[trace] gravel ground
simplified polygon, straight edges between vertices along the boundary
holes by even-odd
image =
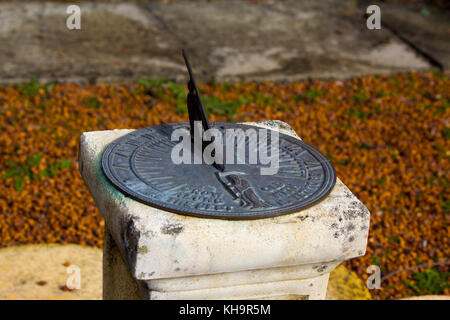
[[[428,294],[449,294],[449,183],[450,129],[449,74],[429,72],[355,78],[347,81],[310,81],[290,83],[243,83],[202,85],[200,89],[212,121],[256,121],[276,119],[289,123],[305,141],[318,149],[332,161],[340,178],[366,205],[372,214],[367,255],[345,264],[362,278],[367,279],[366,268],[374,264],[380,266],[383,278],[382,289],[370,291],[374,299],[389,299]],[[55,84],[41,85],[34,81],[14,87],[0,87],[0,215],[0,247],[35,243],[72,243],[102,247],[104,223],[77,169],[78,140],[81,132],[106,129],[139,128],[169,122],[186,121],[185,87],[161,79],[152,81],[144,79],[133,85],[95,85]]]

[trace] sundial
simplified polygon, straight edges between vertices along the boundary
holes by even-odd
[[[235,219],[254,219],[271,217],[296,212],[313,205],[327,196],[336,183],[336,174],[331,162],[313,147],[294,137],[267,129],[263,131],[258,127],[241,124],[208,121],[187,57],[182,51],[189,74],[187,105],[189,116],[189,122],[162,124],[134,131],[119,138],[108,145],[102,156],[102,170],[113,186],[126,195],[147,205],[184,215],[206,218]],[[214,150],[210,154],[217,157],[210,161],[174,161],[173,150],[182,142],[172,137],[175,131],[188,133],[187,145],[189,152],[189,160],[193,160],[195,151],[202,156],[208,146]],[[251,154],[258,155],[262,148],[273,157],[277,170],[272,174],[262,174],[262,168],[269,168],[271,164],[259,157],[252,158]],[[195,138],[204,136],[208,129],[214,129],[221,134],[206,141],[195,142]],[[245,133],[255,131],[256,135],[236,135],[229,137],[240,130]],[[228,159],[227,148],[234,150]],[[274,137],[278,137],[276,144]]]

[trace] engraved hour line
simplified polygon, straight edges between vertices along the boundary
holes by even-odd
[[[172,186],[176,184],[173,182],[166,182],[168,183],[157,184],[158,189],[159,188],[167,186]]]
[[[174,185],[174,183],[170,183],[172,184],[158,185],[154,186],[164,192],[168,192],[166,191],[171,189],[170,188]]]
[[[154,179],[159,177],[162,175],[159,173],[152,173],[148,174],[144,173],[142,174],[138,174],[138,178],[149,179]],[[168,176],[171,177],[173,178],[173,176]]]
[[[162,137],[158,137],[147,133],[140,136],[143,137],[153,142],[156,141],[161,140],[161,141],[163,140]]]
[[[309,179],[303,177],[299,175],[295,175],[288,172],[281,172],[280,170],[280,173],[284,174],[288,174],[288,176],[284,175],[283,176],[281,175],[278,177],[282,178],[295,179],[293,180],[299,179],[304,181]]]
[[[280,170],[279,168],[279,172],[290,173],[296,174],[300,174],[301,175],[300,171],[299,173],[298,170],[281,169]]]
[[[295,179],[306,180],[308,179],[301,176],[285,176],[277,175],[277,178],[290,179]]]
[[[279,165],[279,170],[290,171],[292,172],[296,172],[301,173],[299,172],[303,169],[298,167],[300,166],[297,164],[292,164],[290,165]]]
[[[140,166],[140,168],[153,169],[157,170],[160,169],[165,169],[162,167],[153,166],[149,165],[144,165],[146,166],[142,165],[144,166]],[[139,172],[139,169],[138,170]]]
[[[130,140],[125,143],[133,146],[138,147],[139,147],[139,143],[138,142],[133,140]]]
[[[292,173],[293,172],[283,171],[279,171],[280,174],[283,174],[283,176],[280,175],[280,177],[290,177],[292,179],[297,179],[308,180],[302,176],[303,175]]]
[[[137,156],[142,156],[140,157],[145,156],[151,155],[157,150],[153,149],[149,150],[151,151],[146,151],[145,149],[141,149],[136,155]],[[158,150],[157,152],[163,153],[163,152]]]
[[[129,166],[121,166],[116,164],[112,164],[113,167],[120,169],[129,169]]]
[[[123,157],[128,158],[128,155],[125,155],[118,152],[116,152],[113,154]]]
[[[153,175],[146,175],[142,174],[144,175],[139,175],[138,178],[147,180],[147,181],[151,182],[155,180],[155,181],[160,180],[168,179],[172,179],[174,178],[173,176],[161,177]]]
[[[156,167],[144,167],[148,170],[140,170],[143,169],[142,167],[138,167],[136,168],[139,175],[144,175],[148,174],[151,175],[158,174],[156,175],[161,175],[161,171],[160,168]]]
[[[161,174],[162,173],[157,171],[153,172],[149,171],[151,172],[141,172],[143,173],[138,172],[138,175],[141,176],[150,176],[155,175],[160,176]]]
[[[282,160],[284,159],[280,159],[279,164],[289,164],[298,166],[298,162],[294,160],[288,159]]]
[[[172,147],[177,143],[175,142],[169,141],[165,141],[161,139],[153,139],[142,148],[147,148],[151,147],[153,151],[155,147],[163,148],[161,149],[165,151],[164,146],[168,147]]]
[[[284,161],[290,162],[292,161],[296,161],[294,162],[298,163],[298,158],[300,158],[300,155],[306,152],[307,152],[307,150],[303,150],[300,154],[297,154],[298,151],[293,151],[288,149],[288,151],[284,150],[281,152],[286,156],[284,157],[289,157],[289,159]],[[285,162],[282,160],[280,160],[280,162]],[[294,156],[292,155],[293,153],[294,155]]]
[[[157,146],[153,145],[151,151],[154,152],[166,153],[168,148],[172,148],[174,146],[168,145],[164,146],[160,145]]]
[[[165,159],[162,157],[158,157],[153,155],[153,153],[149,153],[147,154],[137,154],[135,157],[136,160],[135,161],[141,162],[145,164],[146,164],[149,162],[146,160],[150,159],[154,160],[158,160],[160,161]]]
[[[300,146],[292,144],[288,144],[290,145],[285,146],[285,148],[292,152],[302,152],[299,154],[305,153],[303,152],[308,152],[307,149],[304,148]]]
[[[156,146],[152,146],[152,149],[150,149],[150,152],[149,152],[144,149],[139,150],[138,154],[141,155],[152,154],[157,153],[162,154],[166,154],[167,152],[167,148],[171,146],[166,147]]]
[[[155,143],[155,142],[159,144],[160,145],[162,144],[168,146],[173,146],[177,143],[175,142],[170,140],[168,141],[164,139],[153,137],[155,138],[149,138],[148,136],[144,135],[143,136],[151,141],[151,143]]]
[[[135,158],[141,161],[143,160],[152,159],[162,160],[163,158],[151,156],[153,155],[153,153],[141,152],[141,153],[136,155]]]
[[[291,161],[279,161],[279,165],[280,167],[282,166],[286,166],[288,165],[293,166],[297,166],[298,168],[299,164],[297,162]]]
[[[299,153],[297,154],[296,152],[300,151],[298,150],[293,150],[291,151],[295,152],[298,157],[300,157],[304,154],[309,152],[308,151],[304,149]]]
[[[172,176],[165,176],[161,177],[154,177],[150,178],[150,182],[155,181],[153,180],[158,180],[171,179],[175,177]]]
[[[294,165],[287,166],[283,165],[279,165],[279,170],[289,171],[298,172],[300,173],[301,171],[307,169],[302,166],[298,164]]]
[[[155,136],[147,133],[146,134],[142,134],[141,137],[143,137],[153,141],[154,139],[155,141]]]
[[[178,190],[187,186],[187,184],[183,184],[176,186],[172,188],[167,189],[164,191],[168,192],[172,192]]]
[[[152,160],[156,160],[161,161],[164,159],[162,158],[146,157],[147,158],[139,159],[136,157],[136,160],[140,161],[149,160],[149,159]]]
[[[140,162],[144,162],[145,164],[145,161],[150,159],[151,160],[156,160],[160,161],[164,160],[163,158],[149,157],[151,156],[145,157],[141,157],[143,158],[139,157],[139,159],[137,155],[135,159]]]

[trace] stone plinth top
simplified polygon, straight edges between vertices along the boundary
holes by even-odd
[[[81,137],[79,159],[79,165],[82,175],[106,222],[106,225],[129,268],[132,275],[139,280],[159,279],[265,269],[304,265],[311,265],[309,273],[313,276],[328,272],[326,262],[337,262],[364,255],[367,242],[370,215],[367,209],[339,179],[328,197],[315,205],[299,212],[276,217],[254,220],[240,220],[236,221],[190,217],[165,211],[145,205],[126,196],[116,189],[108,182],[101,169],[101,153],[110,142],[134,130],[112,130],[83,133]],[[277,121],[247,124],[269,128],[299,138],[287,124]]]

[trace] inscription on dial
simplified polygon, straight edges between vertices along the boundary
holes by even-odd
[[[155,126],[135,131],[116,140],[107,147],[102,157],[102,169],[109,181],[125,194],[146,204],[177,213],[202,217],[233,219],[247,219],[268,217],[298,211],[319,201],[330,192],[335,183],[335,171],[327,159],[316,150],[302,141],[283,134],[279,134],[279,169],[276,175],[260,175],[261,164],[250,164],[247,158],[244,164],[226,164],[223,172],[211,165],[203,164],[174,164],[171,159],[171,150],[177,143],[170,140],[172,131],[177,128],[189,128],[188,123],[178,123]],[[225,123],[211,123],[212,126],[222,130],[233,128],[246,129],[255,127]],[[247,140],[246,147],[250,144]]]

